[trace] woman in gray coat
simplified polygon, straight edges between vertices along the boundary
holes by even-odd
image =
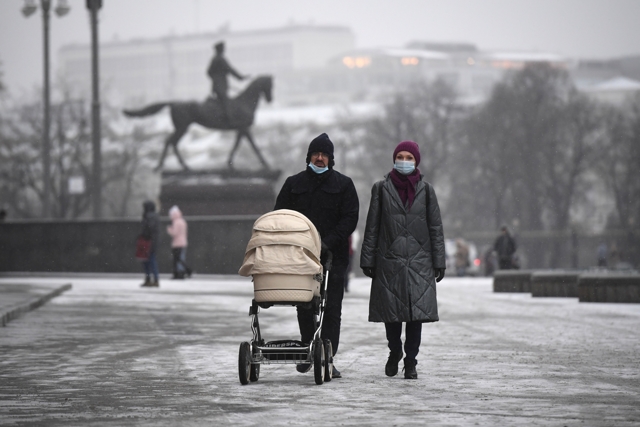
[[[443,230],[439,207],[434,189],[430,184],[422,180],[422,176],[417,168],[420,162],[419,146],[414,141],[402,141],[393,152],[394,166],[391,172],[373,186],[362,247],[360,265],[366,275],[373,278],[370,297],[369,322],[384,322],[390,353],[385,369],[386,376],[396,376],[399,362],[403,358],[402,323],[406,323],[404,351],[404,376],[408,379],[417,379],[416,360],[421,340],[422,323],[438,321],[436,293],[436,283],[444,277],[446,264]]]

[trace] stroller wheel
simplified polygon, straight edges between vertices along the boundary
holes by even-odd
[[[247,342],[243,342],[240,344],[239,353],[238,365],[239,373],[239,379],[242,385],[245,385],[249,383],[251,366],[251,345]]]
[[[317,339],[314,343],[313,350],[314,377],[317,385],[323,384],[325,377],[325,355],[324,346],[321,339]]]
[[[330,339],[325,339],[324,342],[325,364],[325,368],[324,381],[328,382],[332,380],[333,372],[333,358],[332,345]]]
[[[254,363],[250,364],[250,374],[249,378],[251,382],[255,382],[258,381],[260,373],[260,364],[252,364]],[[253,349],[252,354],[255,355],[258,351],[257,346],[254,342],[253,347]]]

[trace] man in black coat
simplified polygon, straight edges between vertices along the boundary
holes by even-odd
[[[322,339],[330,339],[334,356],[337,351],[339,342],[342,304],[344,293],[344,280],[349,260],[349,237],[356,228],[359,211],[359,202],[355,187],[350,178],[334,170],[334,146],[327,134],[323,133],[310,142],[306,159],[306,170],[287,178],[276,200],[275,210],[282,209],[290,209],[302,213],[312,222],[319,232],[322,242],[323,254],[322,259],[323,265],[326,258],[326,250],[331,251],[333,255],[333,265],[329,275],[326,305],[323,322]],[[298,321],[303,342],[308,343],[312,341],[315,328],[313,310],[298,307]],[[299,372],[307,372],[310,368],[309,364],[296,365]],[[342,377],[334,366],[333,376],[337,378]]]
[[[516,242],[510,234],[508,230],[507,226],[501,226],[501,233],[495,241],[494,244],[494,249],[498,255],[499,269],[513,269],[513,255],[517,248]]]

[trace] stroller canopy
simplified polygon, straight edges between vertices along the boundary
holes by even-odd
[[[263,215],[255,221],[252,231],[252,236],[246,248],[244,261],[238,273],[243,276],[250,276],[256,274],[280,274],[309,275],[322,274],[323,269],[320,262],[321,246],[320,236],[315,227],[307,217],[297,211],[283,209],[270,212]]]

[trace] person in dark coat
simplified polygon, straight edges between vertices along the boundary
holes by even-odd
[[[244,80],[246,77],[237,72],[229,63],[224,56],[224,51],[225,47],[224,42],[219,42],[214,45],[215,50],[215,54],[208,67],[207,74],[212,81],[212,93],[214,93],[218,101],[227,120],[230,122],[231,118],[228,107],[228,84],[227,75],[230,74],[240,80]]]
[[[384,322],[390,353],[385,368],[386,376],[396,376],[399,362],[403,358],[402,323],[406,323],[404,350],[404,378],[417,379],[416,360],[421,341],[422,323],[439,321],[435,286],[445,275],[446,264],[445,243],[439,206],[433,186],[424,180],[417,167],[420,163],[420,153],[418,145],[412,141],[402,141],[393,152],[394,168],[385,178],[373,185],[362,246],[360,265],[365,275],[372,278],[368,321],[373,322]]]
[[[496,239],[494,243],[494,250],[496,251],[498,259],[499,269],[514,269],[513,260],[513,256],[517,248],[516,242],[510,234],[508,230],[507,226],[501,226],[501,234]]]
[[[331,341],[334,356],[338,350],[340,331],[342,302],[344,294],[344,279],[349,261],[349,237],[356,228],[359,211],[359,201],[352,179],[334,170],[334,146],[327,134],[323,133],[311,141],[306,158],[307,168],[303,171],[287,178],[277,198],[274,209],[290,209],[302,213],[314,224],[320,234],[323,251],[321,260],[324,266],[328,250],[333,253],[333,263],[327,286],[327,298],[323,321],[322,338]],[[298,320],[302,342],[311,343],[316,328],[313,310],[298,307]],[[307,372],[310,368],[310,364],[301,364],[296,366],[299,372]],[[341,373],[334,367],[333,374],[334,378],[341,378]]]
[[[145,274],[145,282],[140,286],[145,287],[159,287],[159,282],[158,277],[159,275],[156,256],[159,236],[159,218],[156,212],[156,207],[154,201],[145,201],[143,204],[143,211],[141,235],[146,239],[151,241],[149,256],[143,263]]]

